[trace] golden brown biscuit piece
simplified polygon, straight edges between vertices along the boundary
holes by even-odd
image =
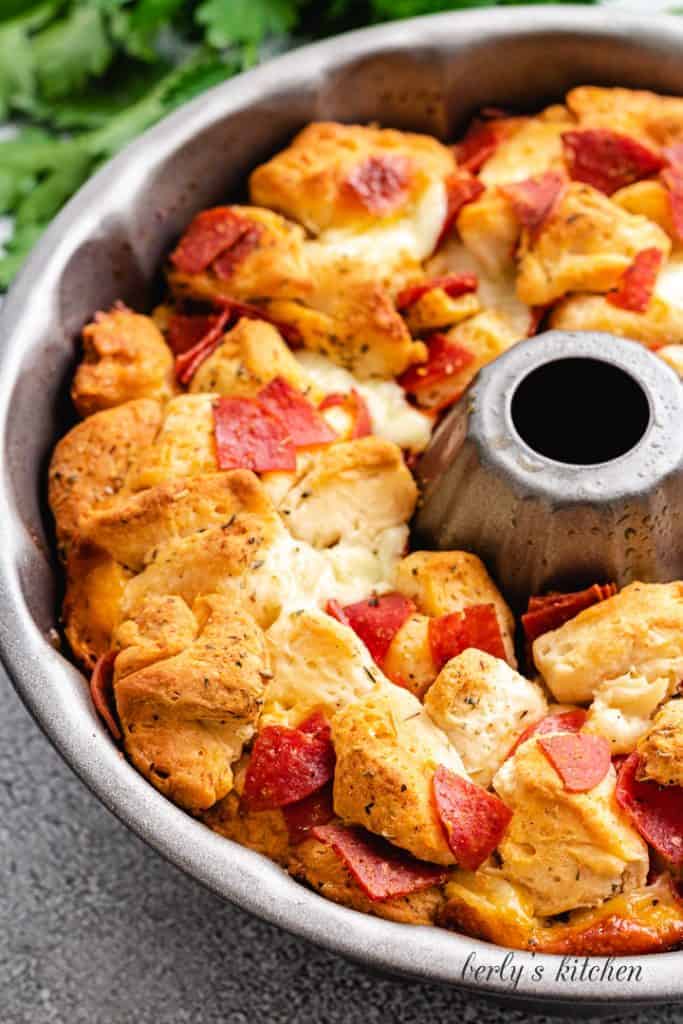
[[[201,815],[201,819],[207,826],[221,835],[268,857],[283,866],[287,865],[290,853],[289,836],[283,812],[279,809],[255,812],[246,809],[241,803],[238,793],[234,790]]]
[[[644,216],[657,224],[670,238],[674,247],[681,244],[674,226],[669,191],[659,179],[643,179],[620,189],[611,195],[611,200],[622,208],[630,213]]]
[[[643,779],[656,782],[660,785],[672,785],[683,787],[683,699],[674,699],[668,701],[657,713],[648,732],[640,741],[637,748],[640,758],[640,774]]]
[[[189,390],[193,392],[207,392],[226,396],[255,397],[264,386],[277,377],[282,378],[304,393],[311,392],[311,382],[275,327],[264,321],[243,318],[226,334],[216,351],[203,362],[193,377]]]
[[[588,792],[572,793],[567,791],[560,777],[533,737],[520,746],[498,771],[493,780],[493,789],[514,813],[498,849],[503,876],[512,883],[522,886],[530,898],[534,915],[554,915],[579,908],[596,906],[615,893],[645,885],[650,860],[646,845],[619,810],[615,798],[616,772],[611,766],[602,781]]]
[[[223,209],[247,225],[248,239],[241,238],[227,253],[221,254],[203,270],[193,273],[175,266],[173,253],[168,271],[168,280],[172,291],[176,296],[208,301],[230,298],[245,302],[266,297],[301,298],[308,294],[312,286],[309,268],[304,246],[304,232],[300,226],[292,223],[273,211],[253,206],[231,206]]]
[[[348,869],[329,846],[312,838],[292,847],[288,867],[291,874],[308,885],[321,895],[335,902],[359,911],[402,923],[426,925],[433,924],[443,903],[442,888],[435,886],[406,896],[377,901],[370,900],[355,881]]]
[[[332,721],[332,733],[337,759],[334,783],[334,810],[346,822],[362,826],[407,850],[419,859],[447,865],[456,863],[435,807],[432,790],[433,773],[441,765],[460,775],[465,775],[459,754],[428,716],[417,698],[406,690],[386,682],[365,696],[349,704],[335,715]]]
[[[385,675],[395,683],[402,686],[421,700],[438,675],[438,667],[433,659],[429,636],[429,617],[418,612],[410,616],[394,636],[383,660],[382,667]]]
[[[606,88],[594,86],[581,86],[570,91],[566,98],[567,105],[582,127],[589,128],[602,128],[633,136],[642,142],[656,148],[669,146],[683,140],[683,99],[671,96],[663,96],[644,90],[633,90],[622,88]]]
[[[293,536],[319,548],[327,548],[342,540],[356,540],[370,543],[385,530],[405,524],[412,515],[417,497],[417,488],[397,445],[374,436],[369,436],[362,439],[334,444],[313,454],[308,471],[304,473],[279,505],[279,510]]]
[[[98,658],[109,650],[113,631],[119,619],[120,607],[125,587],[132,574],[105,552],[89,542],[77,541],[69,550],[66,565],[67,584],[62,610],[62,616],[68,641],[77,660],[87,669],[92,670]]]
[[[250,177],[251,201],[278,210],[298,221],[316,235],[332,228],[351,228],[362,230],[378,220],[391,218],[411,210],[429,186],[443,181],[456,167],[451,151],[429,136],[336,123],[314,123],[306,127],[292,142],[289,147],[255,170]]]
[[[93,321],[83,329],[83,358],[72,381],[71,396],[78,412],[83,417],[131,401],[144,398],[166,401],[175,391],[173,356],[157,326],[151,318],[135,313],[120,303],[107,312],[98,312]]]
[[[645,312],[639,313],[616,307],[600,295],[572,295],[561,301],[553,310],[549,322],[551,327],[571,331],[602,331],[640,342],[649,348],[656,349],[669,343],[683,343],[683,309],[672,305],[656,295],[652,297]]]
[[[191,609],[182,598],[176,595],[157,595],[151,594],[134,616],[119,623],[112,636],[112,647],[118,651],[116,670],[120,679],[157,662],[173,657],[192,644],[197,634],[197,621]]]
[[[276,300],[266,303],[265,308],[273,319],[297,332],[304,347],[326,355],[336,363],[362,379],[395,377],[409,366],[426,358],[427,350],[423,343],[412,338],[403,319],[396,310],[390,293],[374,272],[368,270],[352,259],[332,260],[326,257],[317,261],[315,277],[316,288],[305,304],[288,300]]]
[[[122,676],[115,662],[114,694],[127,752],[136,767],[165,795],[187,809],[194,811],[207,809],[230,791],[233,781],[232,766],[255,731],[264,692],[264,678],[268,673],[268,658],[263,634],[251,617],[235,610],[233,601],[217,595],[199,599],[192,608],[196,623],[196,638],[183,651]],[[144,633],[147,613],[142,607],[137,622]],[[156,606],[148,625],[156,629]]]
[[[540,229],[532,235],[526,228],[522,235],[517,289],[520,300],[531,305],[546,305],[570,292],[605,292],[616,287],[638,252],[655,247],[667,258],[671,248],[670,238],[654,222],[627,212],[591,186],[570,182],[563,196]]]
[[[575,123],[569,111],[564,108],[554,108],[554,119],[532,118],[521,120],[520,126],[501,141],[493,154],[484,164],[479,174],[480,180],[487,186],[508,184],[522,181],[550,170],[563,170],[563,160],[562,133],[572,128]]]
[[[651,584],[636,582],[626,587],[614,596],[584,611],[561,627],[538,638],[533,645],[534,661],[557,701],[579,703],[591,701],[597,687],[606,681],[618,679],[628,674],[644,677],[653,686],[661,679],[673,690],[683,676],[683,583]]]
[[[383,676],[364,645],[352,630],[321,610],[311,609],[283,613],[266,634],[270,655],[272,676],[266,690],[262,719],[263,724],[279,724],[296,727],[314,711],[319,709],[329,721],[343,707],[373,690],[383,681]]]
[[[163,419],[158,430],[146,445],[140,447],[139,456],[132,466],[126,481],[127,490],[136,491],[167,483],[175,479],[186,478],[201,474],[213,473],[218,470],[215,441],[213,407],[216,396],[209,394],[183,394],[175,397],[168,402],[163,411]]]
[[[510,202],[503,193],[496,188],[490,188],[476,200],[464,206],[457,219],[457,230],[463,244],[476,259],[486,273],[494,277],[502,276],[514,270],[514,256],[521,230],[519,222],[515,215]]]
[[[418,551],[412,553],[401,561],[396,568],[393,580],[397,590],[414,601],[419,611],[428,616],[439,616],[461,611],[470,606],[480,604],[494,604],[505,647],[508,663],[516,665],[514,653],[514,636],[515,624],[513,615],[482,562],[476,555],[463,551],[441,552]]]
[[[675,344],[665,345],[657,351],[658,356],[664,360],[679,376],[683,378],[683,343],[679,344]]]
[[[95,414],[73,428],[55,447],[49,469],[48,496],[51,509],[56,521],[57,533],[60,546],[65,547],[82,522],[97,507],[106,505],[124,487],[128,474],[140,451],[151,443],[161,423],[162,413],[160,403],[147,399],[141,399]]]
[[[234,470],[223,473],[206,474],[155,486],[133,494],[119,497],[105,509],[94,513],[83,523],[83,535],[125,566],[137,572],[141,571],[153,551],[159,553],[169,543],[211,528],[227,526],[239,512],[267,518],[272,515],[272,506],[257,477],[248,470]]]
[[[475,782],[485,787],[489,786],[494,775],[503,762],[515,742],[528,726],[543,718],[547,710],[547,704],[541,687],[518,674],[504,661],[484,652],[470,648],[450,660],[441,671],[424,698],[425,709],[435,723],[446,735],[462,757],[465,769]]]
[[[570,913],[568,920],[550,921],[535,916],[530,899],[521,887],[508,883],[498,868],[488,865],[475,872],[455,870],[446,886],[446,902],[440,915],[439,923],[485,941],[520,949],[530,949],[536,952],[574,955],[633,956],[653,952],[661,952],[676,946],[683,940],[683,911],[675,898],[669,879],[663,876],[655,882],[609,898],[596,908],[578,910]]]

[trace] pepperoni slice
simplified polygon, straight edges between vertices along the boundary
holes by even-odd
[[[218,315],[190,315],[178,313],[173,313],[169,320],[166,335],[166,342],[173,353],[177,356],[191,349],[201,341],[216,323],[218,319]]]
[[[582,709],[577,709],[565,712],[556,712],[548,715],[527,727],[513,744],[507,756],[512,756],[521,744],[534,735],[544,735],[550,733],[579,733],[584,726],[588,716],[586,711]]]
[[[456,377],[475,361],[472,353],[443,334],[438,333],[431,336],[427,343],[428,347],[428,357],[425,363],[411,367],[399,377],[399,383],[406,391],[414,396],[420,406],[440,411],[457,400],[464,390],[460,383],[454,386],[450,391],[447,386],[450,378]]]
[[[337,406],[345,409],[351,420],[351,429],[347,436],[351,439],[358,439],[372,434],[373,428],[370,412],[364,398],[355,388],[348,393],[329,393],[322,401],[319,406],[320,411]]]
[[[328,444],[338,439],[337,435],[310,401],[296,388],[283,378],[276,377],[258,393],[258,402],[268,413],[281,419],[286,426],[289,435],[295,447],[311,447]]]
[[[122,737],[116,714],[113,684],[113,667],[117,652],[111,650],[97,659],[90,680],[90,688],[91,698],[96,709],[115,741],[120,741]]]
[[[253,222],[238,214],[229,207],[218,207],[198,213],[193,219],[169,259],[182,273],[195,274],[202,272],[220,255],[234,246],[253,227]]]
[[[331,740],[331,729],[329,724],[322,711],[319,710],[314,712],[306,719],[297,726],[298,730],[307,734],[313,735],[326,740]]]
[[[225,311],[217,317],[203,317],[202,320],[211,321],[208,330],[193,347],[177,355],[175,362],[175,372],[178,383],[188,385],[200,366],[216,349],[220,343],[229,319],[229,313]]]
[[[446,834],[449,846],[459,865],[470,871],[476,871],[500,843],[512,817],[512,812],[498,797],[443,766],[438,766],[433,779],[433,791],[437,812]]]
[[[557,205],[566,187],[566,180],[563,174],[553,171],[548,172],[501,188],[502,193],[510,200],[516,219],[526,228],[533,232],[537,231],[551,214]]]
[[[618,288],[608,293],[606,297],[608,302],[617,307],[636,312],[646,312],[655,288],[656,281],[663,259],[662,251],[653,247],[639,252],[632,263],[623,274]]]
[[[218,465],[221,470],[241,468],[250,469],[257,473],[277,470],[292,471],[296,469],[296,451],[288,429],[280,418],[271,414],[255,399],[222,397],[213,404],[214,426]]]
[[[474,174],[478,172],[494,153],[502,141],[508,133],[504,124],[498,121],[487,122],[475,119],[471,124],[461,142],[453,146],[458,166]]]
[[[455,174],[450,176],[446,179],[447,201],[447,210],[445,219],[435,247],[439,247],[451,231],[460,212],[464,206],[476,200],[485,190],[484,184],[471,175]]]
[[[333,788],[332,783],[328,783],[320,789],[302,800],[282,808],[289,835],[289,841],[291,845],[296,845],[309,837],[310,833],[315,826],[327,824],[334,817],[333,800]]]
[[[632,137],[606,129],[569,130],[562,135],[565,159],[571,178],[588,184],[609,195],[619,189],[660,171],[665,163],[661,156]]]
[[[252,222],[247,222],[246,226],[236,242],[222,253],[213,263],[213,270],[218,278],[226,280],[231,278],[239,264],[253,251],[257,248],[264,232],[263,225]]]
[[[439,671],[450,660],[468,648],[476,648],[506,661],[505,648],[494,604],[482,604],[468,607],[461,612],[452,613],[430,619],[428,627],[429,642],[432,658]]]
[[[669,204],[675,234],[678,240],[683,240],[683,164],[678,164],[664,170],[661,175],[662,182],[667,188]],[[683,161],[683,152],[680,157]]]
[[[351,827],[334,824],[313,827],[312,836],[329,846],[349,870],[355,880],[370,900],[378,901],[405,896],[445,882],[449,871],[441,866],[417,860],[380,837],[374,835],[359,827]]]
[[[319,733],[313,734],[283,726],[265,726],[258,735],[254,743],[246,774],[242,799],[248,808],[255,811],[273,809],[299,802],[321,788],[333,778],[335,763],[334,749],[330,739]]]
[[[595,584],[581,591],[568,593],[553,592],[547,595],[530,597],[527,611],[521,618],[522,626],[529,645],[544,633],[557,629],[577,615],[583,610],[616,594],[617,590],[615,583],[601,585]]]
[[[578,732],[542,736],[538,741],[539,746],[562,780],[565,790],[570,793],[581,793],[591,791],[604,779],[611,765],[611,748],[609,743],[604,737]]]
[[[264,309],[253,304],[241,302],[224,296],[215,296],[212,301],[216,306],[228,311],[234,320],[242,318],[262,320],[275,326],[282,336],[293,348],[301,345],[301,335],[297,328],[292,325],[283,322],[273,317]]]
[[[424,295],[437,288],[443,290],[448,296],[455,298],[476,291],[478,287],[478,280],[476,274],[466,273],[453,273],[421,282],[407,287],[400,291],[396,299],[397,309],[401,312],[409,308],[421,299]]]
[[[415,604],[399,593],[393,592],[341,607],[335,600],[327,603],[327,612],[352,629],[366,645],[376,663],[381,664],[395,635],[406,621],[416,610]]]
[[[640,765],[640,755],[635,751],[625,761],[619,773],[616,790],[616,799],[620,806],[629,816],[640,835],[663,857],[675,868],[683,867],[683,788],[678,786],[663,787],[652,781],[639,781],[637,777]]]
[[[411,181],[411,161],[405,155],[388,153],[369,157],[355,167],[346,179],[345,187],[370,212],[376,214],[387,214],[403,203]]]

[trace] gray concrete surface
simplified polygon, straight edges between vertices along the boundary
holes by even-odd
[[[219,901],[165,862],[111,817],[62,762],[19,703],[4,674],[0,675],[0,1024],[282,1024],[286,1022],[313,1024],[436,1024],[443,1021],[519,1024],[529,1018],[540,1024],[546,1019],[494,1008],[459,993],[432,986],[400,983],[374,977],[331,955],[315,949]],[[671,1008],[630,1017],[634,1024],[683,1024],[683,1011]]]

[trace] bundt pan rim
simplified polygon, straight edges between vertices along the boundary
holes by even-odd
[[[132,304],[150,301],[162,255],[195,210],[220,198],[254,163],[283,143],[296,127],[311,119],[381,120],[389,126],[418,128],[451,137],[469,114],[487,102],[538,105],[581,81],[639,86],[683,95],[683,24],[675,18],[640,16],[574,7],[527,6],[437,15],[360,31],[299,50],[215,88],[163,120],[104,167],[64,209],[36,247],[7,298],[0,315],[0,429],[1,433],[0,516],[4,528],[0,556],[0,654],[20,696],[67,763],[114,814],[170,861],[222,897],[314,943],[378,970],[415,980],[444,982],[530,1009],[572,1014],[609,1013],[683,999],[683,951],[625,958],[640,980],[628,986],[615,979],[564,981],[558,974],[560,958],[515,952],[448,931],[395,924],[342,908],[309,892],[265,858],[215,834],[163,798],[116,751],[93,712],[81,673],[53,647],[57,585],[45,512],[44,475],[49,448],[68,425],[66,382],[74,364],[74,339],[91,311],[120,297]],[[480,963],[501,964],[507,954],[523,972],[515,988],[508,975],[474,981],[464,968],[472,953]],[[214,155],[222,142],[231,155],[224,168]],[[543,979],[532,981],[533,966],[544,966]],[[605,958],[591,958],[590,964],[601,969]]]

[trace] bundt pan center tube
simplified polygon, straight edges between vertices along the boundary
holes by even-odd
[[[683,389],[675,372],[641,345],[601,333],[551,331],[519,344],[482,370],[474,386],[443,420],[417,467],[423,497],[415,521],[416,542],[432,548],[472,550],[483,558],[514,605],[524,608],[529,595],[552,589],[572,590],[598,579],[614,581],[621,587],[636,579],[653,582],[679,578],[683,572]]]
[[[630,15],[599,9],[531,6],[472,11],[392,24],[334,39],[281,58],[206,93],[156,126],[100,171],[65,208],[34,250],[0,313],[0,422],[2,461],[0,500],[3,542],[0,548],[0,652],[20,695],[68,763],[111,810],[158,851],[222,897],[313,942],[372,967],[398,975],[453,984],[531,1008],[571,1014],[609,1012],[683,999],[683,952],[589,960],[516,952],[438,929],[405,926],[360,914],[324,900],[292,880],[273,862],[210,831],[155,791],[116,750],[94,713],[82,673],[54,646],[58,599],[43,485],[47,456],[68,427],[66,390],[73,371],[76,336],[95,310],[108,308],[117,299],[148,310],[158,296],[158,271],[165,255],[197,211],[236,195],[245,175],[312,120],[370,121],[454,139],[476,110],[490,105],[533,110],[583,83],[618,85],[683,95],[683,24],[679,19]],[[623,378],[618,386],[635,409],[635,434],[648,416],[643,440],[647,446],[664,413],[655,400],[674,379],[638,373],[650,413]],[[550,486],[553,478],[544,432],[511,407],[518,432],[528,467],[544,465],[534,478]],[[643,509],[654,478],[651,465],[643,465],[646,482],[636,485],[623,468],[640,450],[636,447],[597,466],[580,466],[582,479],[621,478],[624,490],[640,487],[639,508]],[[680,460],[681,438],[656,464],[667,491]],[[655,557],[662,571],[681,534],[663,534]],[[592,412],[577,395],[574,424]],[[646,512],[665,521],[662,496]],[[586,457],[575,432],[576,448],[549,453]],[[520,563],[528,558],[518,542],[508,558]],[[652,554],[627,555],[634,572],[637,558],[655,558]],[[526,388],[539,387],[529,373]],[[560,476],[576,471],[562,465]]]

